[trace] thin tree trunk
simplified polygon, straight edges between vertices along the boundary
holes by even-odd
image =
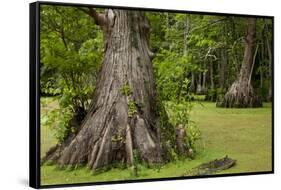
[[[272,101],[272,54],[271,47],[268,37],[266,37],[266,43],[268,52],[269,60],[269,84],[268,95],[267,99],[268,101]],[[268,31],[267,27],[266,25],[266,28]]]
[[[221,57],[220,68],[219,72],[220,76],[220,86],[221,90],[224,90],[225,86],[226,78],[226,71],[227,59],[226,52],[224,48],[222,48],[221,51]]]
[[[253,62],[251,68],[248,82],[248,86],[252,85],[251,84],[251,80],[254,67],[255,63],[256,56],[258,51],[259,46],[257,45],[253,58]]]
[[[196,92],[197,94],[201,94],[202,92],[202,72],[199,72],[198,75],[197,85]]]
[[[263,97],[263,65],[264,57],[264,53],[265,47],[264,49],[264,45],[262,42],[261,46],[260,57],[260,84],[261,94]]]
[[[204,93],[205,94],[207,90],[206,85],[206,77],[207,73],[208,72],[204,71],[202,75],[203,75],[202,80],[202,93]],[[204,65],[204,70],[207,70],[206,69],[206,61],[208,60],[205,59],[204,63],[203,67]]]
[[[191,81],[190,90],[191,92],[195,92],[196,91],[195,84],[195,74],[193,70],[191,73]]]
[[[184,41],[183,48],[183,56],[186,56],[187,54],[187,38],[189,30],[189,22],[187,14],[185,17],[185,28],[183,38],[183,43]],[[181,97],[182,93],[183,88],[182,90],[183,82],[187,74],[186,68],[184,68],[184,71],[180,81],[179,88],[177,95],[178,102]]]
[[[209,68],[210,73],[210,77],[211,89],[211,101],[215,101],[215,96],[214,98],[215,94],[215,86],[214,82],[213,69],[213,62],[211,61]]]
[[[185,26],[184,37],[183,41],[184,39],[184,44],[183,55],[186,55],[187,53],[187,39],[189,31],[189,22],[188,15],[186,15],[185,18]]]
[[[214,80],[213,67],[213,62],[211,62],[210,65],[210,75],[211,89],[214,90],[215,88]]]

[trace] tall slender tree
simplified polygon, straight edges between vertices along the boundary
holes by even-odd
[[[269,65],[269,71],[268,75],[269,81],[269,86],[267,99],[268,101],[272,101],[272,60],[273,62],[272,55],[272,51],[269,39],[270,38],[266,37],[266,44],[268,53]],[[268,26],[267,23],[265,28],[266,28],[267,35],[268,33]]]

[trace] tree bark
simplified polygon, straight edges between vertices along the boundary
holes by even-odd
[[[264,65],[263,67],[264,63],[263,65],[264,56],[264,52],[265,48],[264,49],[264,45],[262,42],[261,46],[260,50],[261,49],[259,56],[259,60],[261,60],[260,63],[259,67],[260,69],[260,73],[259,71],[260,77],[260,93],[263,97],[263,78],[264,78],[263,74],[264,70],[263,72],[264,68],[263,70]]]
[[[201,95],[202,93],[202,72],[199,72],[198,74],[198,78],[196,90],[196,94],[197,94]]]
[[[242,64],[238,78],[231,86],[226,94],[225,94],[222,106],[227,107],[237,107],[241,108],[252,107],[261,107],[262,103],[261,98],[256,95],[255,96],[254,90],[251,84],[250,78],[251,73],[251,69],[253,62],[254,51],[255,43],[256,23],[256,19],[254,18],[248,18],[247,21],[247,27],[245,41],[245,47],[243,60]]]
[[[179,155],[181,156],[188,157],[192,158],[194,155],[193,156],[193,151],[185,142],[185,141],[187,137],[186,131],[184,127],[181,124],[176,127],[176,149]]]
[[[154,164],[163,162],[162,149],[160,143],[160,129],[156,126],[158,118],[156,111],[156,93],[153,75],[153,70],[151,61],[153,54],[149,51],[148,40],[149,25],[143,12],[138,11],[116,10],[109,9],[102,16],[94,11],[87,13],[92,14],[97,24],[99,24],[103,30],[105,38],[105,53],[102,67],[92,102],[87,114],[77,134],[71,136],[67,141],[62,144],[57,146],[48,152],[45,158],[46,160],[53,161],[63,166],[75,166],[79,164],[85,163],[94,170],[109,166],[116,162],[128,163],[126,165],[132,165],[134,161],[134,152],[137,151],[141,157],[141,159],[149,164]]]
[[[227,53],[225,49],[224,48],[220,50],[221,54],[220,68],[219,72],[220,76],[220,87],[222,91],[225,90],[226,82],[226,75],[227,67],[226,69],[227,65]]]
[[[251,80],[254,68],[255,64],[256,55],[257,55],[259,45],[258,47],[258,44],[255,50],[255,52],[253,58],[253,62],[252,60],[253,64],[252,62],[249,78],[248,82],[250,85],[251,81]]]
[[[266,42],[268,54],[269,60],[269,84],[268,95],[267,99],[268,101],[272,101],[272,52],[270,43],[268,37],[266,37]],[[268,31],[267,25],[266,27],[266,31]]]

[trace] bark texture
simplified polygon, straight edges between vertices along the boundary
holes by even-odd
[[[227,53],[225,49],[223,49],[225,48],[221,49],[221,56],[220,67],[219,76],[220,74],[219,82],[221,90],[224,90],[226,85],[226,80],[227,64],[228,60],[227,59]]]
[[[272,101],[272,60],[273,62],[272,56],[272,52],[270,43],[268,38],[266,38],[266,43],[268,52],[269,64],[269,70],[268,77],[270,82],[269,84],[268,95],[267,99],[268,101]],[[267,26],[266,29],[268,30]]]
[[[77,133],[70,136],[68,140],[61,145],[58,145],[48,152],[45,159],[56,162],[62,166],[73,166],[84,163],[94,170],[109,166],[116,162],[126,163],[131,166],[134,161],[134,152],[137,151],[142,160],[150,164],[161,163],[163,159],[160,143],[160,130],[156,127],[157,120],[156,109],[156,96],[152,65],[151,61],[153,54],[149,51],[148,40],[149,25],[143,13],[139,11],[113,10],[109,9],[103,15],[99,15],[91,10],[88,14],[92,14],[95,19],[96,23],[100,25],[103,30],[105,38],[105,52],[103,64],[92,102],[90,108]]]
[[[193,156],[193,151],[187,144],[186,142],[185,144],[185,140],[187,137],[186,131],[182,125],[178,125],[176,128],[176,147],[178,154],[185,157],[189,157],[192,158]]]
[[[251,84],[251,69],[253,64],[253,60],[255,48],[255,43],[256,23],[256,19],[254,18],[248,18],[247,25],[246,35],[245,40],[245,48],[243,60],[242,64],[238,78],[231,86],[228,91],[225,95],[222,103],[218,103],[217,106],[230,107],[237,107],[241,108],[252,107],[260,107],[262,106],[262,102],[260,97],[256,95],[253,88]]]

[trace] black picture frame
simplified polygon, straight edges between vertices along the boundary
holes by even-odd
[[[117,184],[124,183],[147,182],[156,181],[177,180],[181,180],[199,178],[228,177],[249,175],[272,174],[274,173],[274,16],[238,14],[228,13],[206,12],[184,10],[172,10],[151,8],[131,7],[107,5],[86,4],[54,2],[44,2],[38,1],[36,2],[30,3],[29,33],[30,45],[30,63],[29,67],[30,75],[29,88],[30,86],[29,97],[29,162],[29,183],[30,187],[37,188],[67,187],[78,186],[98,185],[103,184]],[[272,134],[272,171],[251,172],[227,174],[220,174],[204,176],[176,177],[150,179],[130,180],[84,183],[68,184],[46,185],[42,186],[40,182],[40,5],[72,6],[79,7],[110,8],[129,10],[153,11],[160,12],[183,13],[195,14],[231,16],[246,17],[252,17],[272,19],[272,44],[271,44],[273,56],[272,69]]]

